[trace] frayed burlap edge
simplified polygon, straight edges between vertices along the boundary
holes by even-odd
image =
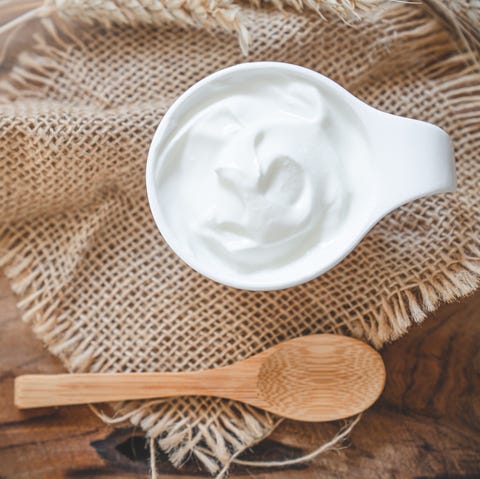
[[[450,302],[472,293],[480,285],[480,250],[476,247],[457,245],[457,261],[446,259],[443,266],[435,277],[419,282],[396,292],[384,300],[375,313],[365,320],[377,325],[379,329],[370,331],[367,338],[377,347],[402,335],[413,325],[421,322],[443,302]],[[38,273],[30,268],[27,245],[23,245],[16,236],[7,236],[5,227],[0,233],[0,264],[19,299],[18,305],[24,321],[30,322],[35,315],[34,333],[47,345],[48,350],[68,364],[71,371],[89,355],[88,344],[85,339],[68,331],[56,329],[51,319],[56,306],[43,292],[31,288]],[[309,461],[319,454],[336,448],[347,436],[358,422],[359,416],[345,426],[334,438],[311,453],[293,460],[259,462],[238,460],[238,456],[247,448],[266,438],[282,421],[271,415],[259,417],[253,407],[243,406],[239,409],[241,421],[235,416],[236,423],[225,421],[212,423],[201,433],[207,441],[194,454],[210,473],[223,477],[232,463],[262,467],[272,467]],[[442,77],[442,94],[451,106],[454,115],[472,130],[479,127],[476,122],[480,108],[480,74],[471,53],[454,49],[452,42],[445,41],[445,36],[425,25],[421,30],[422,35],[405,35],[403,47],[406,52],[423,44],[436,45],[428,54],[432,58],[431,77]],[[68,41],[57,36],[56,42],[48,44],[43,37],[37,36],[34,52],[23,52],[7,78],[0,82],[0,90],[13,97],[24,95],[34,98],[41,97],[52,81],[53,75],[62,73],[62,61],[68,58],[63,49]],[[113,406],[117,412],[114,419],[96,411],[97,415],[108,424],[116,424],[127,420],[143,429],[150,441],[152,477],[156,477],[155,466],[155,442],[167,453],[174,465],[181,466],[186,457],[182,434],[170,434],[164,438],[160,437],[169,425],[163,418],[169,415],[161,409],[153,413],[148,409],[163,402],[159,400],[145,403],[132,402]],[[398,32],[412,31],[412,18],[403,10],[399,10]],[[75,348],[74,360],[67,362],[63,350]],[[441,55],[445,60],[439,65],[432,61]],[[179,433],[186,424],[175,424]],[[438,43],[432,39],[432,35],[438,35]],[[464,75],[459,77],[458,70],[463,69]],[[227,441],[231,452],[225,451]],[[468,91],[468,98],[462,94]]]

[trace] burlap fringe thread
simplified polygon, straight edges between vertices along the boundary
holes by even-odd
[[[325,452],[340,450],[342,444],[349,436],[351,432],[361,419],[362,413],[348,420],[344,420],[344,424],[334,436],[334,437],[320,446],[316,449],[302,456],[287,460],[255,461],[242,460],[237,457],[243,453],[245,449],[240,449],[226,461],[222,469],[218,472],[218,467],[214,464],[209,471],[213,474],[217,473],[216,479],[223,479],[227,474],[232,464],[249,467],[264,468],[284,467],[309,462]],[[162,401],[151,401],[121,416],[111,417],[107,415],[91,404],[90,408],[94,414],[107,424],[112,425],[117,425],[129,420],[141,410],[146,410],[153,405],[163,402]],[[156,437],[151,437],[147,435],[149,444],[150,461],[151,479],[157,479],[156,460]],[[267,437],[284,421],[280,417],[273,425],[271,430],[268,430],[261,434],[252,441],[251,438],[244,438],[245,442],[250,439],[249,447],[253,447]],[[241,430],[236,433],[241,436]],[[207,459],[211,452],[207,452]]]
[[[471,246],[468,252],[462,246],[459,260],[446,265],[436,277],[409,288],[385,300],[376,314],[382,319],[381,324],[389,324],[393,331],[393,337],[402,335],[404,328],[420,322],[442,302],[449,302],[473,292],[480,284],[480,250]],[[278,467],[307,462],[325,452],[337,449],[361,419],[361,415],[347,422],[333,438],[315,450],[301,457],[283,461],[247,461],[237,458],[245,449],[267,437],[282,421],[272,416],[270,424],[266,427],[257,419],[254,408],[248,408],[251,414],[243,419],[256,432],[243,438],[243,431],[232,423],[212,424],[202,432],[208,446],[195,452],[196,457],[211,474],[217,474],[217,478],[223,478],[232,464],[255,467]],[[478,70],[472,50],[465,52],[453,51],[450,43],[442,45],[441,37],[440,42],[432,55],[437,57],[439,49],[444,49],[444,55],[450,57],[440,66],[432,66],[432,75],[445,77],[443,94],[448,100],[460,118],[473,130],[478,128],[478,112],[480,108],[480,84],[474,82],[478,79]],[[67,40],[59,36],[52,23],[46,22],[46,26],[59,47],[49,44],[40,37],[36,37],[35,53],[22,53],[8,78],[0,83],[0,90],[15,96],[26,93],[32,97],[41,96],[39,87],[48,88],[52,72],[60,71],[60,65],[53,58],[61,59],[65,54],[61,49]],[[128,403],[118,409],[119,416],[110,417],[93,407],[93,411],[107,424],[117,424],[127,420],[144,428],[149,439],[152,478],[156,478],[155,446],[157,442],[163,451],[172,453],[170,459],[174,465],[181,466],[186,459],[188,447],[173,435],[166,440],[161,438],[162,428],[161,421],[152,431],[151,426],[162,417],[168,418],[167,411],[162,410],[151,415],[150,406],[162,404],[162,400],[146,402],[139,407],[134,403]],[[16,260],[26,248],[14,237],[7,241],[4,230],[0,232],[0,266],[11,281],[13,291],[22,297],[18,304],[23,313],[23,321],[29,321],[37,311],[47,303],[48,297],[28,311],[28,307],[42,291],[28,291],[36,278],[35,273],[30,272],[28,261],[20,262]],[[60,358],[64,349],[75,344],[79,352],[76,361],[81,363],[83,355],[88,356],[87,344],[80,337],[64,335],[65,331],[52,331],[48,318],[50,313],[55,309],[55,304],[50,304],[48,310],[44,311],[43,320],[35,325],[34,331],[43,340],[49,339],[49,350]],[[405,51],[416,47],[427,39],[432,43],[431,33],[426,26],[423,37],[413,36],[409,38],[410,45],[404,45]],[[399,17],[398,30],[411,30],[410,17],[403,11]],[[456,79],[452,73],[457,67],[471,64],[468,74]],[[458,91],[463,88],[469,88],[468,102],[451,94],[452,89]],[[226,452],[226,441],[233,445],[236,451],[231,457]],[[182,424],[176,425],[181,433]],[[74,36],[68,40],[79,41]],[[179,433],[178,438],[185,437]]]

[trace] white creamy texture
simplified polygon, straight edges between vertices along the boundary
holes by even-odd
[[[335,240],[349,216],[355,213],[351,203],[362,201],[362,192],[368,187],[367,146],[350,114],[338,100],[306,79],[281,75],[265,75],[255,81],[223,86],[212,90],[209,98],[178,122],[173,118],[168,139],[160,150],[156,183],[165,221],[185,255],[225,272],[252,274],[260,271],[281,269],[314,249]]]

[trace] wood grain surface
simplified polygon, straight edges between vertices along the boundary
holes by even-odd
[[[309,464],[266,472],[259,469],[234,466],[232,477],[249,476],[268,479],[348,478],[353,479],[396,478],[480,479],[480,292],[457,303],[444,306],[418,327],[413,328],[407,336],[384,348],[382,352],[387,371],[387,382],[385,390],[379,401],[367,412],[352,434],[347,448],[320,456]],[[63,371],[61,364],[45,350],[21,319],[7,281],[4,277],[0,277],[0,479],[111,478],[147,478],[149,453],[140,430],[125,427],[117,429],[105,425],[85,406],[76,406],[18,411],[13,404],[13,380],[16,375],[31,373],[58,373]],[[243,456],[253,458],[288,458],[311,450],[334,434],[340,423],[309,424],[287,421],[268,439]],[[165,455],[157,451],[159,478],[181,478],[205,476],[194,461],[188,462],[180,472],[170,466]]]
[[[378,478],[423,479],[480,479],[480,292],[457,303],[444,306],[418,327],[412,329],[408,335],[382,350],[387,372],[386,388],[380,399],[365,415],[352,434],[347,448],[320,456],[309,464],[271,471],[235,466],[232,470],[232,477],[256,477],[262,479],[374,479]],[[105,425],[85,406],[76,406],[19,411],[13,404],[13,379],[20,374],[64,372],[60,362],[50,355],[22,321],[7,280],[0,273],[0,479],[55,479],[59,478],[120,479],[145,478],[149,476],[149,452],[141,431],[127,427],[116,429]],[[335,434],[340,423],[309,424],[285,421],[269,439],[244,454],[244,458],[276,459],[289,458],[311,450]],[[158,478],[180,479],[206,476],[194,461],[188,462],[180,472],[172,468],[164,454],[157,450]],[[9,58],[0,65],[0,77],[14,65],[17,52],[31,45],[31,36],[24,30],[15,43],[8,47]],[[19,13],[15,6],[30,3],[23,0],[13,0],[14,9],[0,8],[0,24]]]

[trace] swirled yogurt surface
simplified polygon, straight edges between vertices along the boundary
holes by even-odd
[[[369,202],[366,193],[370,181],[369,147],[361,126],[346,104],[331,91],[300,75],[272,72],[267,70],[242,78],[228,77],[209,83],[195,101],[180,108],[169,118],[165,118],[163,140],[156,147],[155,189],[163,218],[166,239],[173,238],[177,251],[183,258],[225,275],[256,275],[260,278],[295,266],[295,262],[313,260],[324,251],[328,255],[328,245],[344,234],[344,226]]]

